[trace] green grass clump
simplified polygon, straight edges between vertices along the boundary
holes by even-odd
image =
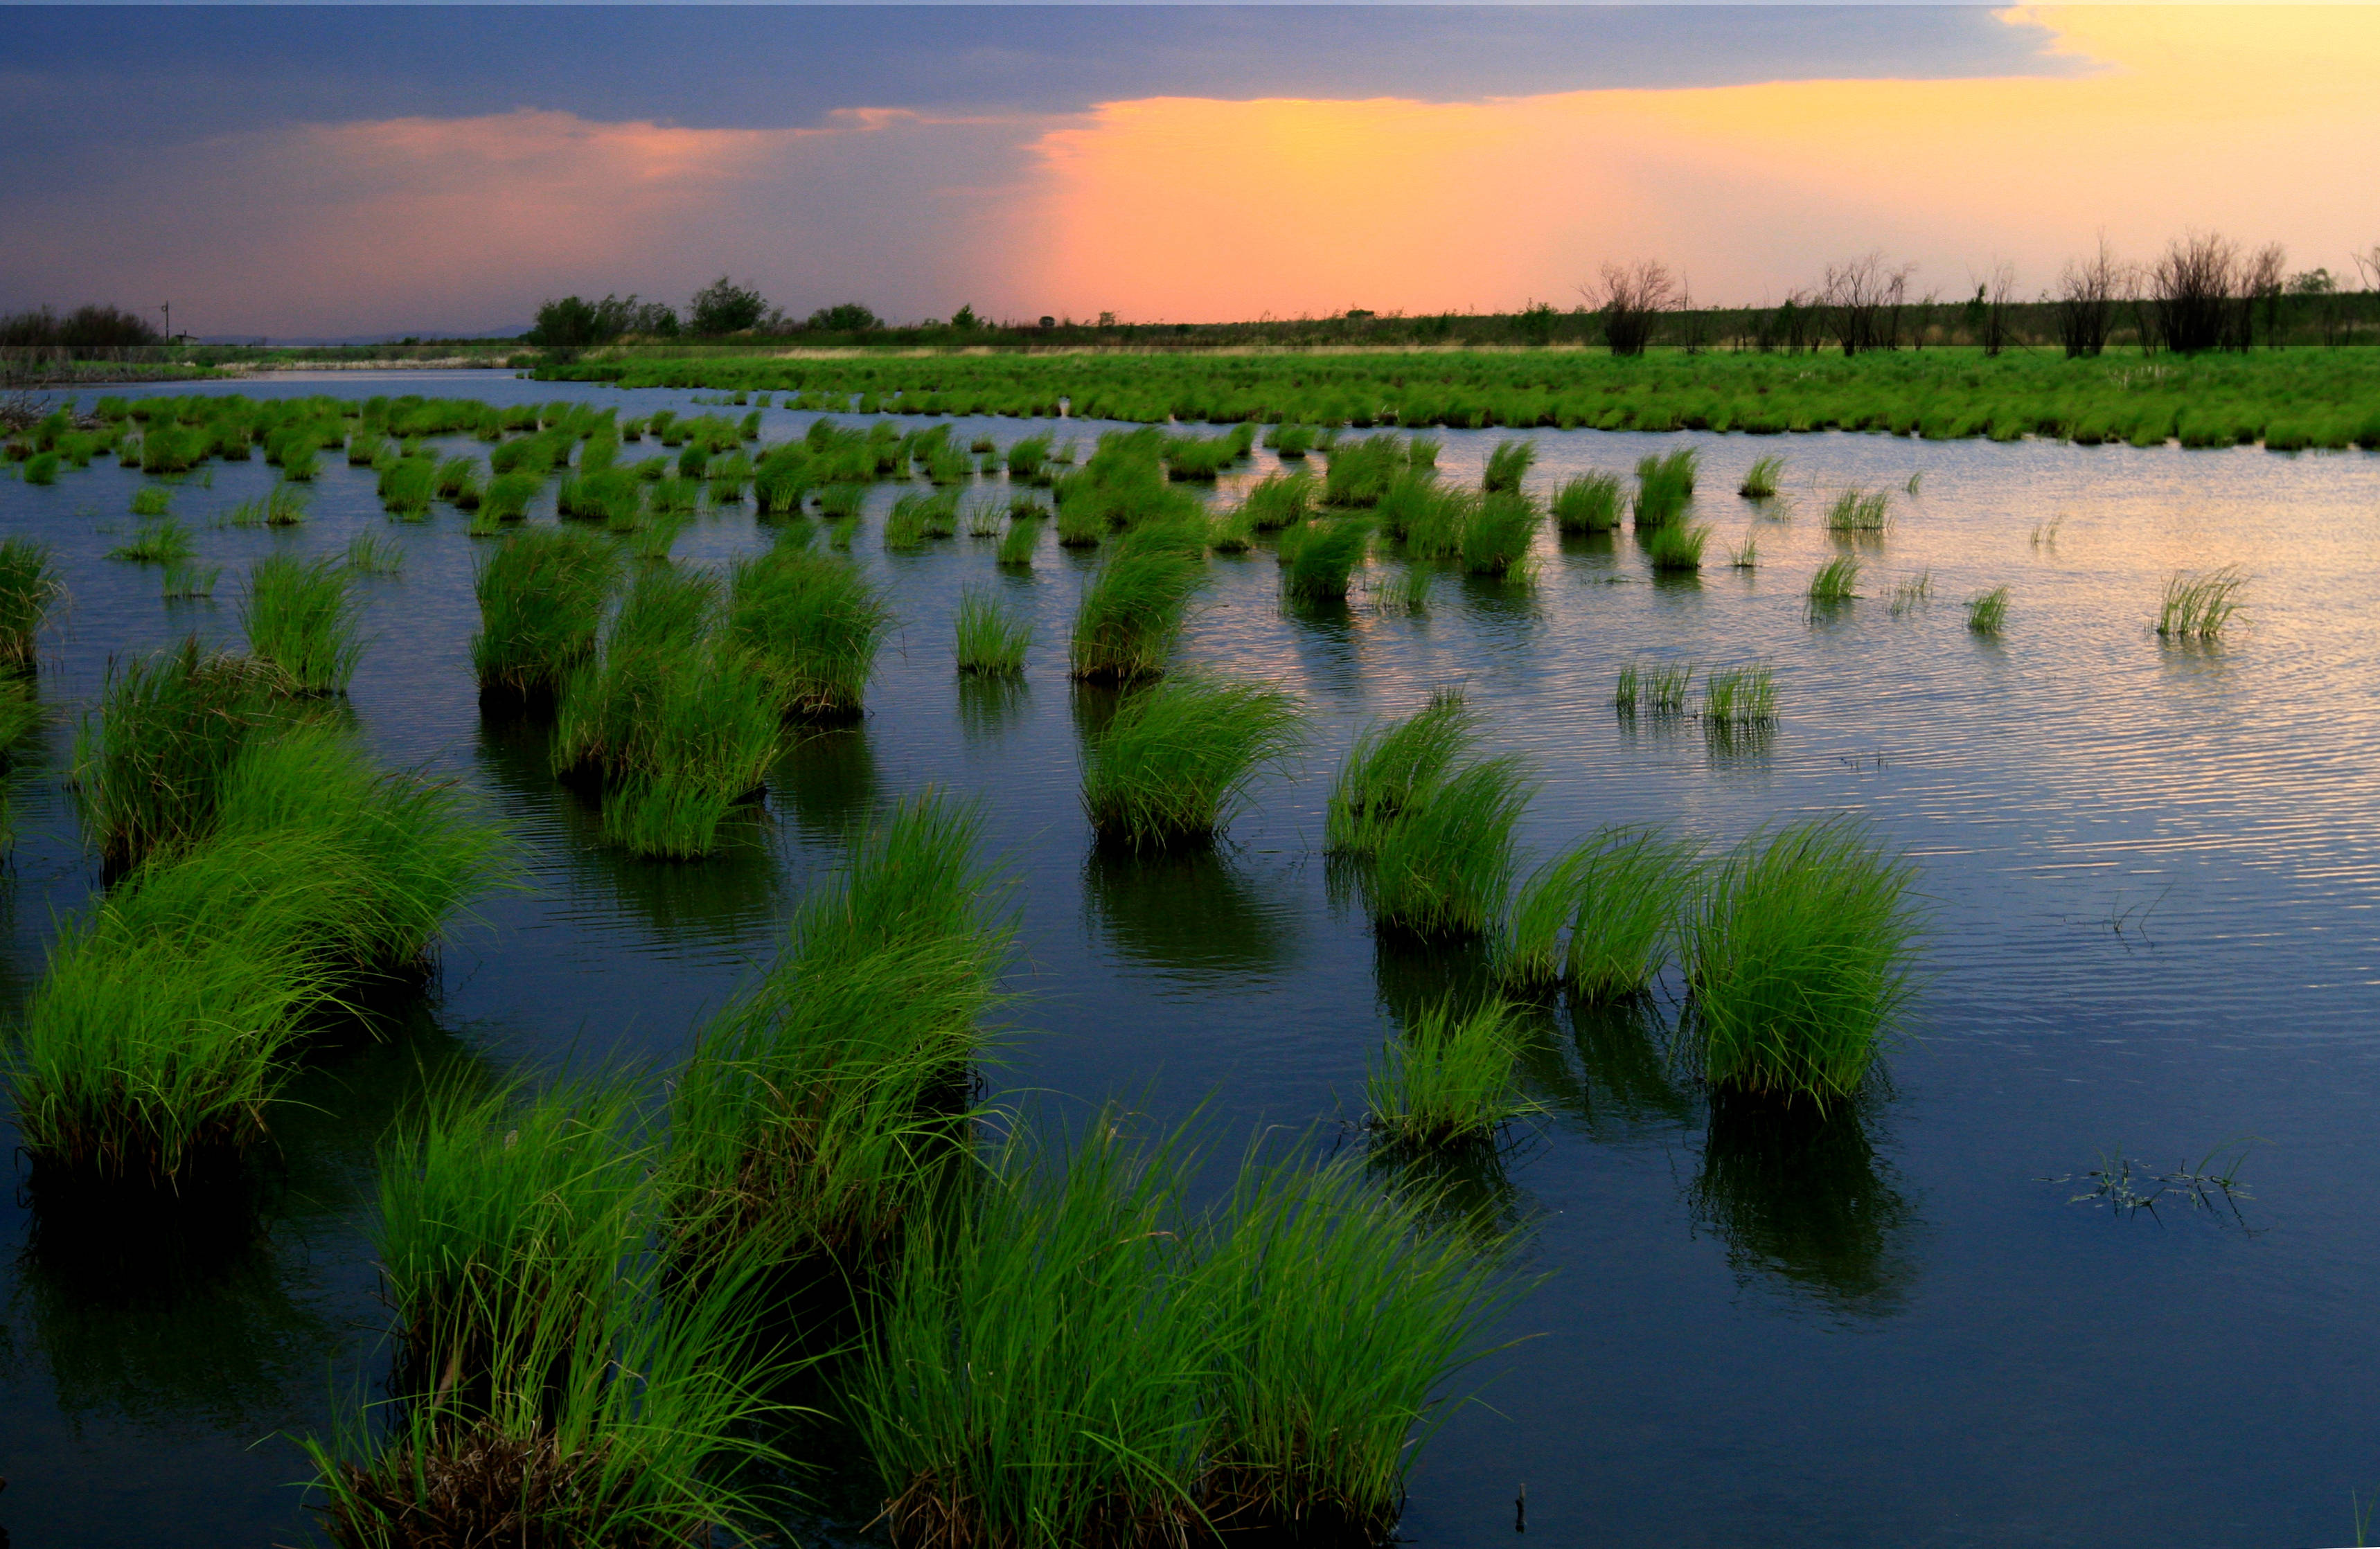
[[[561,1085],[534,1099],[442,1097],[427,1119],[382,1149],[380,1214],[372,1231],[404,1342],[388,1419],[352,1421],[306,1443],[332,1541],[347,1545],[484,1543],[646,1544],[691,1543],[720,1528],[739,1532],[769,1518],[741,1481],[788,1461],[755,1434],[785,1423],[787,1410],[760,1396],[786,1374],[780,1357],[754,1348],[750,1328],[761,1312],[749,1268],[726,1265],[695,1284],[664,1284],[665,1268],[641,1251],[652,1211],[648,1147],[636,1141],[625,1101],[613,1089]]]
[[[1736,725],[1757,725],[1776,720],[1776,691],[1773,670],[1766,664],[1756,663],[1740,667],[1712,670],[1706,680],[1703,717],[1706,721]]]
[[[1508,941],[1500,967],[1506,983],[1535,992],[1563,985],[1582,1002],[1599,1003],[1639,994],[1647,988],[1677,945],[1703,873],[1699,845],[1647,829],[1607,828],[1532,872],[1515,899]]]
[[[1747,471],[1738,491],[1742,498],[1754,500],[1773,499],[1779,491],[1778,480],[1781,477],[1786,460],[1783,455],[1770,454],[1755,459]]]
[[[639,575],[596,657],[574,671],[565,692],[551,755],[557,776],[601,790],[605,841],[641,857],[678,860],[698,858],[715,849],[719,826],[736,803],[761,787],[779,747],[783,713],[776,685],[722,624],[716,582],[663,565]]]
[[[42,724],[43,713],[30,683],[19,677],[0,676],[0,768],[6,768],[13,757],[16,748]],[[0,823],[0,846],[6,843],[5,823]]]
[[[1468,1014],[1458,1014],[1450,999],[1416,1013],[1402,1037],[1390,1038],[1366,1077],[1367,1125],[1387,1145],[1413,1152],[1458,1150],[1492,1144],[1500,1129],[1528,1107],[1518,1091],[1515,1071],[1519,1041],[1516,1017],[1509,1004],[1492,1000]]]
[[[1529,568],[1529,551],[1540,516],[1539,509],[1525,496],[1515,492],[1488,493],[1471,508],[1461,528],[1459,558],[1467,574],[1515,580],[1524,579]]]
[[[107,558],[133,563],[168,564],[190,558],[196,551],[188,528],[176,519],[169,515],[146,521],[138,528],[130,540],[108,551]]]
[[[54,486],[57,482],[61,455],[54,451],[37,453],[24,462],[21,477],[26,484],[37,486]]]
[[[1699,474],[1699,449],[1689,448],[1659,457],[1641,458],[1636,468],[1638,487],[1633,504],[1633,522],[1638,528],[1656,527],[1682,520],[1685,508],[1692,500]]]
[[[1646,697],[1652,709],[1658,714],[1671,715],[1682,713],[1686,707],[1688,693],[1697,667],[1691,661],[1667,661],[1654,665],[1645,671],[1643,681]]]
[[[992,593],[972,587],[963,593],[954,617],[955,654],[958,669],[963,673],[1009,677],[1021,676],[1032,633],[1030,622],[1009,613]]]
[[[856,1425],[878,1475],[885,1526],[895,1544],[1068,1545],[1171,1541],[1198,1520],[1194,1494],[1202,1463],[1201,1382],[1213,1380],[1215,1349],[1198,1313],[1196,1240],[1183,1201],[1184,1163],[1168,1149],[1135,1155],[1100,1114],[1070,1154],[1052,1157],[1019,1136],[992,1159],[990,1177],[912,1233],[912,1246],[890,1283],[849,1391]]]
[[[1252,529],[1258,532],[1274,531],[1295,526],[1312,514],[1317,502],[1318,483],[1310,473],[1301,469],[1295,473],[1269,475],[1249,488],[1242,507]]]
[[[1038,515],[1024,515],[1012,512],[1007,528],[996,551],[996,563],[1002,567],[1031,568],[1033,552],[1038,546],[1043,521]]]
[[[340,908],[310,926],[309,938],[320,959],[342,974],[410,977],[424,972],[440,934],[475,900],[508,877],[510,860],[503,840],[452,782],[380,770],[351,736],[334,727],[301,724],[248,741],[223,781],[212,837],[217,843],[299,834],[321,841],[323,871],[336,880]]]
[[[1570,478],[1558,488],[1550,506],[1558,530],[1567,533],[1599,533],[1612,531],[1620,523],[1622,487],[1617,474],[1598,472]]]
[[[281,672],[292,692],[313,695],[345,693],[361,653],[348,572],[337,556],[307,563],[286,555],[271,555],[253,563],[241,619],[252,656]]]
[[[86,720],[77,738],[73,758],[75,788],[86,831],[111,866],[129,866],[158,847],[196,838],[212,825],[225,776],[248,738],[274,713],[280,679],[271,669],[240,657],[203,653],[194,635],[178,647],[146,658],[111,662],[96,718]]]
[[[1283,532],[1279,546],[1284,592],[1291,598],[1307,601],[1343,600],[1347,594],[1351,573],[1365,561],[1371,532],[1371,521],[1360,516],[1305,522]]]
[[[1434,690],[1426,707],[1402,721],[1377,721],[1357,736],[1336,778],[1326,805],[1326,844],[1332,852],[1354,855],[1370,855],[1420,794],[1440,781],[1456,759],[1469,752],[1477,743],[1481,717],[1468,707],[1460,690]]]
[[[1967,601],[1968,628],[1979,635],[1997,636],[2003,631],[2010,595],[2010,588],[2005,585],[1981,593]]]
[[[1891,1019],[1910,991],[1906,958],[1916,929],[1909,896],[1915,868],[1879,848],[1864,826],[1848,817],[1797,822],[1750,837],[1719,865],[1691,929],[1688,960],[1693,1026],[1702,1074],[1715,1090],[1755,1095],[1779,1103],[1811,1102],[1820,1108],[1852,1096],[1864,1078]]]
[[[1057,1545],[1202,1542],[1215,1532],[1271,1542],[1297,1532],[1355,1544],[1383,1542],[1394,1528],[1416,1446],[1446,1413],[1439,1393],[1503,1300],[1488,1284],[1492,1269],[1405,1204],[1369,1187],[1357,1157],[1316,1168],[1299,1156],[1270,1163],[1251,1153],[1221,1205],[1195,1216],[1184,1202],[1189,1163],[1177,1141],[1135,1149],[1101,1114],[1070,1150],[1056,1155],[1017,1137],[991,1160],[987,1179],[931,1223],[886,1294],[881,1323],[863,1353],[855,1398],[861,1437],[877,1468],[894,1543]]]
[[[524,472],[499,473],[491,479],[481,495],[475,515],[479,523],[489,524],[517,522],[525,519],[530,503],[543,486],[540,475]]]
[[[1807,602],[1815,609],[1837,606],[1852,600],[1859,595],[1856,589],[1861,567],[1856,556],[1841,555],[1826,563],[1814,574],[1806,594]]]
[[[1164,444],[1163,455],[1168,477],[1175,480],[1212,481],[1243,454],[1239,442],[1232,437],[1207,438],[1192,436],[1169,438]]]
[[[1316,442],[1316,432],[1312,427],[1300,424],[1281,424],[1274,428],[1267,436],[1265,444],[1275,451],[1282,461],[1301,460],[1309,454]]]
[[[796,908],[786,949],[758,986],[728,1005],[707,1025],[672,1089],[668,1233],[681,1258],[709,1260],[736,1246],[756,1246],[781,1264],[821,1259],[853,1278],[877,1271],[943,1165],[956,1158],[967,1126],[965,1094],[1013,936],[1001,877],[980,862],[981,811],[932,793],[897,806],[855,842],[845,866]]]
[[[424,455],[404,455],[380,464],[376,490],[384,511],[391,514],[410,518],[427,515],[433,497],[438,471],[436,459]]]
[[[1371,507],[1377,505],[1393,478],[1412,466],[1403,443],[1393,434],[1381,433],[1363,438],[1342,438],[1330,448],[1323,494],[1325,503],[1340,506]]]
[[[2164,638],[2217,640],[2239,610],[2237,596],[2246,580],[2236,567],[2228,566],[2202,574],[2178,573],[2168,581],[2155,626],[2155,634]]]
[[[1535,441],[1501,442],[1491,453],[1485,466],[1482,487],[1488,493],[1520,491],[1524,478],[1536,461],[1536,450]]]
[[[37,664],[36,639],[53,610],[67,596],[50,545],[18,535],[0,539],[0,670],[30,673]]]
[[[1513,831],[1532,793],[1519,762],[1508,757],[1486,758],[1418,790],[1378,841],[1369,887],[1376,926],[1383,932],[1424,939],[1462,939],[1488,935],[1500,915],[1513,871]]]
[[[436,464],[433,478],[433,491],[438,498],[449,501],[466,509],[475,508],[480,497],[480,484],[478,461],[467,454],[443,459]]]
[[[617,549],[599,536],[568,528],[534,528],[511,536],[480,566],[475,583],[482,626],[472,641],[472,659],[481,691],[532,698],[555,694],[572,671],[593,652],[603,611],[619,576],[620,563]]]
[[[176,561],[164,567],[161,582],[161,599],[168,600],[211,598],[222,572],[221,566],[204,566],[189,561]]]
[[[1161,675],[1181,631],[1191,600],[1207,578],[1203,561],[1172,549],[1152,548],[1115,553],[1085,587],[1075,614],[1070,645],[1070,672],[1079,680],[1127,683]]]
[[[226,525],[236,527],[285,527],[302,525],[307,516],[307,498],[304,491],[290,483],[275,484],[267,496],[237,503],[225,515]]]
[[[784,715],[815,720],[847,720],[859,716],[877,652],[892,623],[892,612],[878,588],[849,563],[782,541],[766,553],[738,563],[732,568],[726,622],[730,639],[750,656],[774,690]]]
[[[1257,772],[1289,758],[1303,740],[1303,714],[1290,696],[1266,685],[1192,678],[1171,681],[1130,695],[1086,752],[1082,800],[1100,842],[1135,850],[1160,850],[1207,843],[1226,826]]]
[[[7,1064],[21,1143],[44,1180],[180,1189],[225,1180],[264,1133],[264,1108],[287,1075],[285,1055],[308,1012],[325,1002],[334,986],[329,969],[306,949],[322,923],[345,908],[329,847],[314,835],[272,834],[164,855],[135,872],[54,942],[43,979],[30,999]]]
[[[1670,522],[1653,528],[1644,537],[1642,545],[1648,563],[1654,571],[1665,573],[1692,573],[1699,570],[1710,530],[1706,525]]]
[[[172,490],[169,486],[159,484],[143,485],[135,491],[130,503],[131,514],[146,517],[164,516],[170,514]]]
[[[1870,534],[1883,532],[1889,526],[1891,491],[1886,489],[1868,492],[1853,487],[1841,490],[1829,508],[1828,525],[1829,531]]]
[[[1045,465],[1050,462],[1052,439],[1049,433],[1041,432],[1023,438],[1011,444],[1005,455],[1005,466],[1011,478],[1021,482],[1032,483],[1043,481]]]
[[[345,552],[346,563],[356,574],[386,576],[401,575],[404,565],[405,551],[402,546],[370,530],[364,530],[353,535]]]

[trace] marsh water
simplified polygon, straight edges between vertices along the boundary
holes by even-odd
[[[0,1010],[21,1003],[56,926],[98,883],[61,781],[74,720],[117,654],[200,635],[236,646],[244,567],[264,552],[331,553],[368,529],[404,547],[403,575],[359,583],[370,644],[351,690],[353,720],[382,758],[466,781],[526,848],[529,883],[452,934],[433,990],[380,1040],[319,1051],[274,1119],[282,1153],[261,1240],[126,1245],[0,1197],[0,1515],[16,1548],[307,1543],[298,1434],[333,1422],[383,1324],[361,1234],[380,1130],[422,1081],[458,1061],[524,1073],[679,1059],[697,1022],[775,951],[789,905],[872,808],[931,783],[984,797],[994,846],[1018,877],[1022,930],[996,1089],[1062,1117],[1114,1097],[1161,1123],[1191,1118],[1227,1154],[1268,1124],[1355,1146],[1365,1066],[1405,1010],[1467,981],[1475,962],[1384,947],[1320,854],[1322,803],[1336,762],[1362,726],[1460,684],[1539,783],[1521,835],[1525,865],[1609,822],[1658,823],[1725,842],[1782,817],[1855,812],[1915,859],[1926,912],[1918,993],[1866,1100],[1791,1144],[1719,1122],[1667,1055],[1678,986],[1627,1014],[1540,1016],[1525,1067],[1536,1113],[1464,1197],[1512,1237],[1522,1295],[1415,1469],[1403,1533],[1421,1545],[1507,1543],[1524,1485],[1530,1539],[1564,1544],[2299,1545],[2354,1541],[2353,1495],[2380,1495],[2380,457],[1827,436],[1755,439],[1540,431],[1534,485],[1698,442],[1711,560],[1697,582],[1655,581],[1630,539],[1541,540],[1526,587],[1438,576],[1426,615],[1283,609],[1271,555],[1219,556],[1185,657],[1288,686],[1312,715],[1303,760],[1266,780],[1213,853],[1140,864],[1095,855],[1076,795],[1083,702],[1063,675],[1066,621],[1093,560],[1043,545],[1029,574],[998,571],[979,539],[888,555],[870,515],[853,553],[889,586],[902,625],[880,660],[865,724],[793,745],[734,852],[698,865],[641,865],[598,847],[592,812],[551,781],[536,738],[482,726],[468,659],[475,548],[455,511],[407,524],[382,514],[369,472],[327,457],[306,526],[285,532],[207,526],[275,477],[261,460],[181,483],[173,506],[223,576],[212,601],[161,601],[157,569],[109,561],[140,477],[103,460],[47,488],[0,482],[0,529],[54,542],[74,599],[42,655],[49,732],[7,781],[18,839],[0,885]],[[1633,659],[1774,664],[1781,720],[1764,738],[1714,740],[1691,719],[1615,714],[1614,678]],[[197,391],[461,395],[503,404],[583,397],[638,417],[695,397],[468,374],[265,380]],[[1023,686],[961,684],[950,659],[951,614],[965,584],[992,585],[1037,621]],[[1862,599],[1828,618],[1803,607],[1835,490],[1893,488],[1894,525],[1863,556]],[[2148,627],[2168,575],[2234,563],[2249,573],[2244,620],[2216,647],[2165,645]],[[711,564],[768,541],[747,505],[704,510],[675,552]],[[1731,493],[1754,456],[1784,454],[1786,499],[1764,512]],[[2002,638],[1972,635],[1960,600],[2003,583],[2013,594]],[[1443,471],[1472,478],[1502,432],[1444,432]],[[2231,1145],[2232,1189],[2152,1180],[2189,1170]],[[1032,422],[955,419],[953,436],[1016,439]],[[812,416],[769,410],[764,440],[797,435]],[[1893,594],[1929,572],[1931,600]],[[1757,567],[1724,563],[1750,536]]]

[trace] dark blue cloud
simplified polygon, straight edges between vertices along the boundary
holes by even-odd
[[[952,112],[1069,112],[1103,101],[1159,95],[1362,97],[1390,94],[1440,102],[1609,87],[1673,87],[1835,77],[1945,78],[2062,71],[2070,67],[2038,54],[2042,34],[1969,6],[109,6],[1,8],[0,128],[19,164],[64,145],[139,144],[283,121],[466,115],[537,106],[599,119],[656,119],[703,127],[810,125],[839,106],[894,106]]]

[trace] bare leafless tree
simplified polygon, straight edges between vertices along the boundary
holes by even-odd
[[[2055,306],[2060,339],[2068,358],[2100,356],[2112,327],[2116,308],[2131,283],[2129,267],[2117,260],[2103,231],[2094,255],[2086,260],[2069,260],[2062,272]]]
[[[2261,304],[2264,314],[2265,340],[2269,348],[2280,346],[2280,315],[2286,283],[2286,252],[2279,244],[2269,244],[2258,249],[2247,261],[2243,272],[2240,301],[2241,310],[2239,347],[2244,350],[2252,345],[2252,309]]]
[[[2216,233],[2192,233],[2173,240],[2150,270],[2148,288],[2154,299],[2155,329],[2165,347],[2176,353],[2191,353],[2217,347],[2230,341],[2235,332],[2233,298],[2239,290],[2241,268],[2238,247]]]
[[[1603,264],[1599,287],[1580,286],[1581,293],[1601,312],[1608,344],[1614,356],[1639,356],[1644,353],[1660,314],[1670,308],[1677,296],[1676,286],[1665,265],[1655,260],[1643,260],[1632,265]]]
[[[2380,243],[2376,243],[2367,250],[2351,255],[2363,288],[2368,290],[2380,289]]]
[[[1913,265],[1888,266],[1879,251],[1828,269],[1819,296],[1828,328],[1847,356],[1864,350],[1891,347],[1897,343],[1899,313]]]
[[[1986,357],[1998,357],[2010,341],[2016,277],[2013,264],[2003,261],[1997,263],[1985,277],[1979,281],[1976,292],[1980,313],[1976,337]]]

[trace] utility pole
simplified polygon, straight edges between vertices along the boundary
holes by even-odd
[[[162,304],[161,309],[164,315],[165,343],[172,343],[173,333],[171,323],[171,316],[170,302]]]

